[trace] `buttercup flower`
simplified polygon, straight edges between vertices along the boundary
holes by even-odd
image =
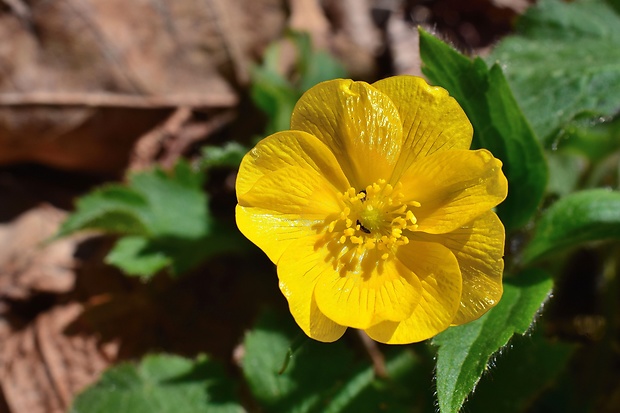
[[[431,337],[453,325],[466,323],[479,317],[498,302],[502,294],[504,227],[492,209],[507,197],[507,182],[501,170],[502,163],[486,150],[469,150],[473,132],[471,124],[457,102],[442,88],[429,86],[423,79],[411,76],[396,76],[370,84],[348,80],[334,80],[321,83],[306,92],[296,105],[291,120],[291,130],[277,133],[264,139],[243,158],[236,184],[237,199],[236,218],[240,231],[264,251],[277,266],[280,287],[298,324],[309,337],[329,343],[341,337],[347,327],[362,329],[376,341],[395,344],[417,342]]]

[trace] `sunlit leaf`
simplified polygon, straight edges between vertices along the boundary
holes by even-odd
[[[464,109],[474,128],[474,139],[473,146],[487,148],[504,163],[503,170],[509,182],[508,197],[498,208],[498,212],[508,231],[516,229],[524,225],[536,211],[544,193],[547,181],[548,172],[542,149],[523,114],[517,104],[499,66],[495,65],[490,68],[479,58],[471,60],[438,39],[420,29],[420,52],[424,63],[423,71],[433,83],[446,88]]]
[[[505,345],[514,334],[524,334],[530,327],[537,312],[550,293],[552,282],[549,275],[539,270],[529,270],[505,281],[503,297],[497,305],[479,319],[464,325],[450,328],[433,339],[433,344],[439,346],[436,371],[437,395],[441,413],[454,413],[458,412],[467,396],[472,391],[487,368],[490,357]]]
[[[114,247],[106,258],[107,262],[119,267],[128,275],[151,276],[168,267],[175,275],[187,271],[214,253],[237,248],[230,240],[234,237],[220,225],[213,225],[208,208],[208,198],[202,188],[204,177],[202,173],[194,170],[184,161],[180,161],[171,174],[158,169],[137,173],[130,176],[128,186],[118,184],[106,186],[86,195],[77,201],[76,209],[61,226],[58,236],[68,235],[77,231],[91,229],[125,236]]]
[[[487,60],[491,62],[498,61],[505,69],[505,73],[517,100],[540,139],[550,145],[557,131],[576,116],[585,112],[598,116],[612,116],[620,110],[620,24],[620,16],[602,0],[586,0],[571,2],[555,0],[541,0],[519,19],[516,35],[506,37],[497,46]]]

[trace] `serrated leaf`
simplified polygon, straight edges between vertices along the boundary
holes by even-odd
[[[80,230],[87,229],[103,230],[113,233],[129,233],[143,235],[149,235],[148,223],[147,202],[142,195],[129,188],[118,185],[109,185],[98,189],[79,199],[76,204],[76,211],[69,216],[62,224],[56,236],[60,237],[68,235]]]
[[[122,269],[126,274],[148,277],[165,268],[170,268],[174,274],[185,272],[215,252],[236,247],[229,242],[230,235],[219,226],[217,234],[213,231],[208,206],[208,198],[202,188],[204,177],[202,172],[195,171],[183,160],[177,163],[172,174],[156,169],[130,175],[128,186],[114,185],[106,186],[82,197],[76,204],[76,209],[62,225],[57,236],[64,236],[80,230],[91,229],[124,235],[106,257],[106,261]]]
[[[620,192],[604,189],[593,189],[573,193],[559,200],[544,212],[539,221],[532,239],[523,252],[522,259],[524,263],[529,263],[549,253],[575,246],[588,241],[611,239],[620,239]]]
[[[209,234],[199,238],[171,237],[164,237],[148,239],[138,236],[128,236],[120,239],[105,258],[106,263],[117,266],[127,275],[149,278],[165,268],[170,268],[173,275],[181,274],[193,268],[210,257],[223,253],[240,252],[250,247],[249,241],[232,228],[216,222],[211,227]]]
[[[142,413],[174,413],[181,412],[202,413],[240,413],[245,411],[237,400],[233,382],[226,376],[222,367],[203,356],[195,361],[176,356],[159,354],[147,356],[138,364],[126,363],[112,368],[104,373],[98,382],[76,397],[69,413],[117,413],[121,412]]]
[[[479,319],[464,325],[450,328],[433,339],[433,344],[439,346],[436,367],[437,396],[441,413],[454,413],[458,412],[467,396],[475,387],[481,376],[487,368],[487,364],[492,355],[506,344],[514,334],[523,334],[529,329],[536,314],[549,295],[552,285],[551,277],[543,271],[533,269],[522,273],[518,276],[505,281],[503,297],[498,304]]]
[[[503,170],[509,182],[508,197],[498,208],[498,212],[508,232],[524,225],[536,211],[543,195],[548,177],[548,172],[542,149],[516,102],[499,66],[495,65],[489,69],[479,57],[472,61],[433,36],[420,29],[420,53],[424,63],[423,71],[432,82],[447,89],[463,108],[474,127],[474,139],[473,146],[487,148],[504,163]]]
[[[186,161],[181,161],[176,164],[173,176],[157,168],[151,171],[139,173],[130,176],[129,181],[130,187],[145,198],[148,204],[147,225],[153,235],[157,237],[174,236],[185,238],[198,238],[208,233],[210,222],[207,207],[207,195],[202,191],[203,173],[192,171],[190,166]]]
[[[599,116],[613,115],[620,110],[620,24],[620,16],[602,0],[585,0],[570,2],[555,0],[542,0],[524,14],[519,21],[516,35],[504,38],[493,51],[487,60],[493,62],[498,61],[505,69],[506,76],[520,105],[540,139],[550,145],[557,130],[577,116],[585,112]]]
[[[127,275],[144,276],[151,276],[164,269],[172,263],[170,257],[163,252],[157,250],[153,251],[150,247],[150,241],[144,237],[136,236],[129,236],[119,239],[104,259],[106,263],[122,269]]]

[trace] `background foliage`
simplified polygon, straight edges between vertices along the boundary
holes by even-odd
[[[275,269],[259,250],[241,236],[234,225],[234,174],[244,154],[263,136],[288,128],[292,108],[303,92],[322,80],[356,75],[356,64],[344,64],[314,42],[321,37],[292,29],[261,52],[261,62],[248,70],[246,94],[236,103],[239,113],[262,113],[262,122],[241,121],[217,132],[212,142],[195,142],[186,148],[193,156],[130,172],[120,181],[101,185],[83,194],[46,245],[59,245],[74,234],[98,234],[88,242],[105,245],[97,260],[118,270],[108,289],[98,286],[76,293],[88,305],[67,331],[84,324],[98,326],[97,346],[120,341],[114,364],[91,385],[67,402],[71,413],[160,412],[429,412],[456,413],[462,409],[473,412],[620,412],[620,298],[620,30],[620,2],[609,0],[540,0],[519,15],[509,35],[501,37],[487,53],[463,54],[442,38],[451,30],[409,29],[418,46],[422,72],[432,84],[443,86],[458,100],[474,126],[474,147],[486,148],[502,160],[509,183],[508,199],[497,210],[507,230],[504,296],[498,305],[476,321],[447,330],[427,342],[393,347],[371,343],[352,330],[336,343],[324,344],[308,340],[294,323],[277,288]],[[360,78],[368,81],[403,70],[395,63]]]

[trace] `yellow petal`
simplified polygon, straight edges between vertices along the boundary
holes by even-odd
[[[352,185],[357,188],[364,188],[380,179],[391,176],[395,163],[399,156],[402,142],[402,128],[398,111],[390,99],[385,95],[366,83],[340,79],[320,83],[305,93],[295,106],[291,120],[291,129],[305,131],[315,136],[325,143],[335,155]]]
[[[365,329],[372,325],[385,320],[398,321],[403,320],[409,316],[418,303],[420,296],[420,284],[418,279],[410,270],[397,260],[392,258],[380,259],[385,252],[374,249],[365,251],[363,258],[359,259],[351,255],[353,250],[336,261],[337,268],[323,273],[316,285],[315,294],[318,306],[325,315],[337,323],[351,327]],[[343,262],[347,264],[337,266]]]
[[[420,202],[421,206],[412,210],[417,218],[418,230],[434,234],[450,232],[462,226],[496,206],[505,199],[507,192],[507,181],[501,169],[502,163],[486,150],[469,151],[465,150],[454,150],[433,154],[414,163],[402,176],[402,192],[407,200]]]
[[[337,161],[327,146],[315,137],[301,131],[284,131],[272,135],[262,140],[250,151],[245,156],[240,166],[236,183],[236,189],[238,196],[247,192],[263,176],[284,167],[295,166],[317,172],[321,175],[336,188],[338,192],[345,192],[350,186]]]
[[[505,231],[502,223],[494,212],[490,211],[464,226],[446,234],[435,235],[415,233],[417,237],[430,241],[439,242],[450,249],[456,255],[462,275],[463,285],[460,307],[452,324],[458,325],[466,323],[478,318],[499,302],[503,292],[502,277],[504,262],[502,258],[504,253]]]
[[[378,81],[372,85],[391,98],[398,110],[403,126],[403,149],[393,176],[394,183],[403,171],[419,158],[427,156],[436,152],[454,149],[469,149],[472,139],[473,129],[466,115],[454,98],[450,97],[445,89],[428,85],[424,79],[413,76],[395,76]]]
[[[367,334],[376,341],[391,344],[403,344],[422,341],[435,335],[449,327],[458,309],[460,300],[462,281],[456,258],[447,248],[439,244],[414,241],[400,248],[397,257],[401,262],[417,275],[421,282],[421,299],[409,318],[401,322],[383,322],[365,330]]]
[[[273,262],[277,263],[284,250],[299,237],[315,235],[332,220],[338,217],[342,209],[342,202],[332,185],[316,172],[298,167],[284,167],[259,179],[249,191],[239,197],[236,213],[237,226],[244,235],[264,251]]]
[[[326,272],[333,272],[332,263],[325,259],[326,253],[324,249],[324,236],[313,236],[300,239],[293,243],[284,253],[278,264],[278,276],[280,280],[279,286],[288,302],[291,313],[302,330],[311,338],[324,342],[332,342],[338,339],[344,334],[346,327],[336,323],[324,315],[317,306],[314,296],[314,290],[318,279]]]

